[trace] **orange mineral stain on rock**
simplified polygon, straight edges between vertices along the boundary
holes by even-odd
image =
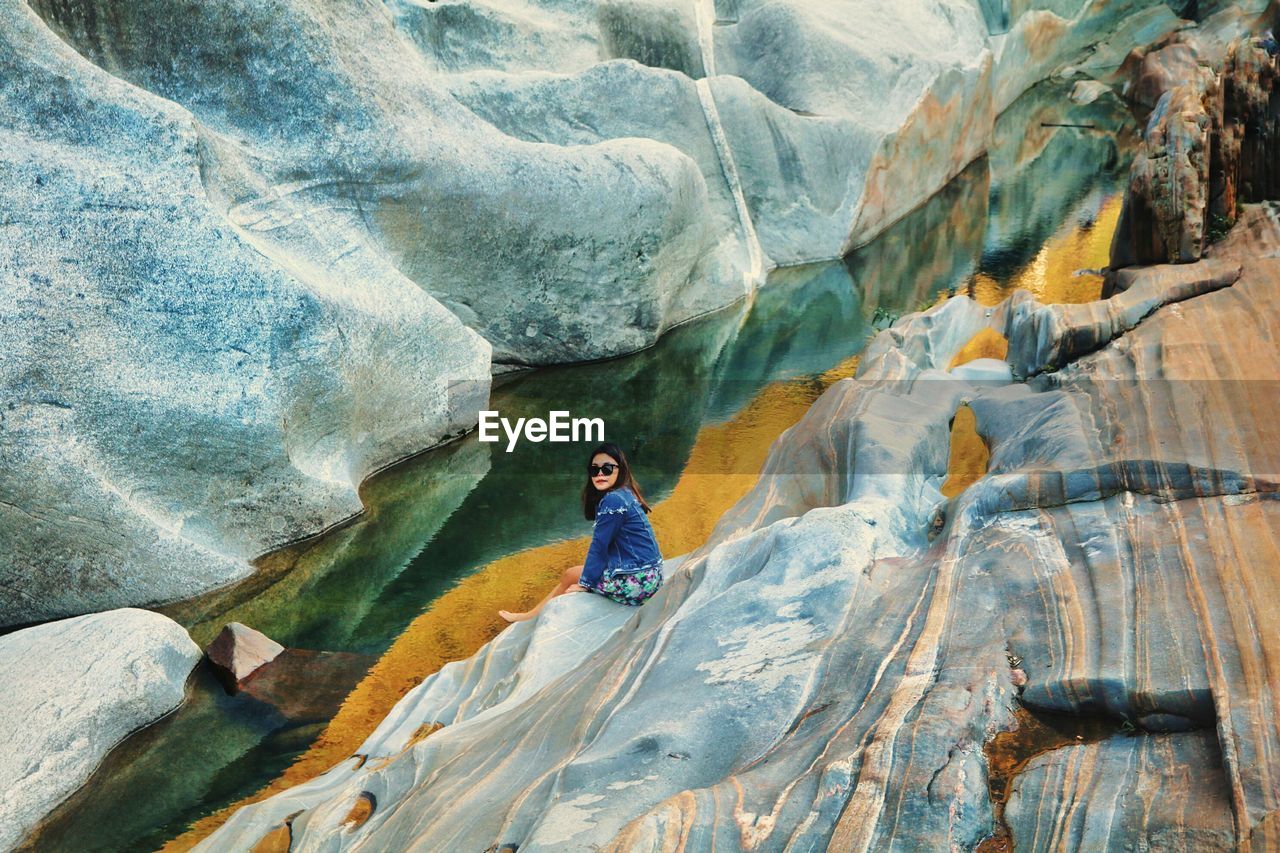
[[[424,740],[432,734],[444,728],[444,725],[438,722],[423,723],[414,733],[411,737],[408,746],[412,746]]]
[[[943,495],[953,499],[986,473],[989,460],[989,451],[986,444],[976,430],[976,418],[968,405],[962,405],[957,411],[952,423],[948,476],[941,489]]]
[[[1000,732],[983,746],[988,766],[988,784],[995,825],[992,834],[980,842],[974,853],[1007,853],[1014,849],[1014,843],[1004,819],[1004,810],[1015,778],[1026,766],[1031,759],[1046,752],[1068,746],[1095,743],[1117,733],[1117,723],[1113,720],[1098,716],[1054,714],[1033,714],[1020,705],[1015,712],[1016,726],[1011,730]]]
[[[282,824],[270,832],[251,848],[251,853],[288,853],[291,845],[291,828],[286,824]]]
[[[354,754],[394,705],[423,680],[449,662],[467,658],[507,626],[497,615],[498,609],[527,609],[540,601],[564,569],[582,563],[590,538],[586,536],[529,549],[491,562],[438,598],[403,632],[350,695],[318,739],[281,776],[251,796],[196,822],[187,832],[163,846],[164,852],[189,850],[223,824],[236,810],[313,778]],[[702,427],[683,472],[669,497],[655,505],[650,520],[665,556],[685,554],[704,542],[721,516],[752,488],[774,438],[798,421],[831,383],[855,375],[859,358],[854,355],[814,379],[767,384],[731,421]]]
[[[289,853],[292,843],[292,821],[302,812],[298,811],[288,816],[284,821],[261,838],[251,849],[250,853]]]
[[[992,329],[984,329],[970,339],[953,358],[947,368],[949,370],[978,359],[987,358],[1004,361],[1007,357],[1008,349],[1008,339]]]

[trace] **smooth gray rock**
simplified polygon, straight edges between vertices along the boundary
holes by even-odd
[[[109,750],[131,732],[158,719],[182,702],[187,677],[201,656],[200,650],[177,623],[158,614],[134,609],[122,609],[48,623],[0,637],[0,679],[4,696],[4,722],[0,726],[0,849],[10,850],[47,814],[89,777]]]

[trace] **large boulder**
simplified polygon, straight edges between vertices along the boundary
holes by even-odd
[[[234,690],[243,681],[264,665],[275,660],[286,648],[260,632],[234,621],[226,625],[206,650],[206,656],[221,679]]]
[[[165,715],[182,701],[187,677],[200,658],[200,650],[181,627],[166,617],[142,610],[123,609],[48,623],[0,637],[0,676],[4,697],[4,723],[0,727],[0,850],[15,847],[40,820],[87,779],[110,749],[129,733]]]

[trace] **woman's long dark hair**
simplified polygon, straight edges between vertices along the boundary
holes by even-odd
[[[596,455],[604,454],[615,460],[618,465],[617,479],[610,491],[627,486],[633,492],[646,513],[652,511],[633,476],[629,465],[620,447],[613,442],[605,442],[593,449],[588,457],[587,463],[588,467]],[[597,506],[606,492],[599,492],[592,482],[588,471],[587,480],[582,491],[582,500],[584,515],[587,520],[595,520]]]

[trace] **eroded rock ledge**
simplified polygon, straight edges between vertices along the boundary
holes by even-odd
[[[512,843],[525,850],[812,847],[848,850],[970,848],[994,829],[982,744],[1014,723],[1013,707],[1111,717],[1116,737],[1037,760],[1013,785],[1007,817],[1018,844],[1049,834],[1105,849],[1167,843],[1269,849],[1276,845],[1277,680],[1270,675],[1280,590],[1277,494],[1280,354],[1274,324],[1280,313],[1280,222],[1270,207],[1250,207],[1209,267],[1133,270],[1129,290],[1085,316],[1017,299],[989,309],[962,297],[898,323],[871,344],[856,379],[837,382],[774,447],[759,485],[722,519],[705,547],[667,564],[668,583],[638,612],[583,596],[558,600],[537,623],[513,626],[467,661],[450,664],[408,695],[353,757],[311,782],[239,811],[202,849],[246,849],[271,832],[292,838],[296,848],[481,849]],[[1059,355],[1032,381],[964,379],[943,369],[974,335],[993,332]],[[990,451],[989,472],[950,502],[941,497],[949,421],[966,402]],[[1116,793],[1160,790],[1150,809],[1117,808]],[[1135,312],[1136,294],[1182,294]]]

